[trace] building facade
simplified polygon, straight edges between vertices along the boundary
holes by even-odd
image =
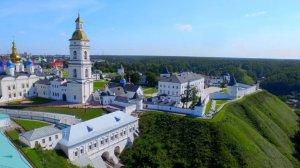
[[[193,88],[193,87],[197,90],[197,94],[200,96],[202,93],[204,89],[204,77],[198,74],[190,72],[183,72],[177,74],[171,75],[169,76],[165,74],[161,75],[161,76],[158,82],[158,94],[165,94],[169,96],[173,101],[180,101],[182,96],[184,95],[188,87]]]
[[[79,166],[96,165],[100,166],[105,167],[104,158],[109,161],[116,163],[118,163],[118,158],[117,160],[116,154],[122,152],[125,147],[132,144],[134,140],[135,135],[138,129],[138,118],[129,115],[121,111],[117,111],[112,113],[101,116],[94,119],[79,123],[80,124],[73,125],[63,130],[63,138],[60,142],[60,147],[64,152],[70,160],[73,163]]]

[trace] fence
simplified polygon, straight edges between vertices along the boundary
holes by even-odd
[[[62,126],[73,125],[81,122],[81,119],[77,119],[75,116],[63,114],[52,113],[35,111],[26,111],[22,110],[6,109],[0,108],[0,113],[8,114],[10,117],[15,118],[20,118],[27,119],[44,121],[56,124],[60,126]]]

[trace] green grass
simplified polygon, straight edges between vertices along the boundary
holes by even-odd
[[[100,89],[100,90],[104,88],[107,82],[105,81],[94,81],[93,85],[94,91],[95,91],[99,89]]]
[[[26,108],[21,108],[21,110],[25,110],[40,111],[45,112],[56,113],[65,114],[74,115],[78,118],[82,119],[82,121],[84,121],[98,117],[106,113],[104,110],[100,109],[86,108],[88,109],[80,108],[73,108],[55,107],[24,107]]]
[[[220,91],[222,93],[227,93],[227,88],[226,90],[225,88]]]
[[[192,118],[164,113],[156,112],[148,112],[141,116],[139,121],[140,135],[131,148],[125,149],[121,156],[122,162],[128,167],[222,167],[300,167],[299,161],[293,156],[295,149],[291,139],[299,129],[297,125],[298,117],[287,105],[274,96],[267,92],[263,91],[252,95],[246,96],[240,100],[226,104],[222,110],[211,120]]]
[[[29,98],[21,100],[9,102],[6,104],[11,105],[19,105],[23,103],[28,104],[43,104],[48,103],[53,101],[53,100],[42,98],[37,97],[33,98]]]
[[[150,88],[149,87],[142,89],[144,90],[144,94],[153,94],[158,92],[158,89],[154,88]]]
[[[206,115],[209,114],[210,108],[211,110],[212,100],[208,100],[210,101],[206,104],[205,113]]]
[[[27,131],[33,130],[33,129],[42,127],[50,125],[50,124],[44,122],[29,120],[17,119],[13,119],[16,123],[22,127]]]
[[[64,70],[63,73],[63,77],[66,78],[67,78],[69,73],[68,74],[68,70]]]
[[[229,101],[227,100],[216,100],[216,105],[215,110],[218,110],[221,105]]]
[[[13,130],[6,133],[8,134],[8,135],[12,140],[18,147],[35,166],[35,167],[39,168],[43,168],[42,159],[45,159],[46,161],[45,167],[48,168],[61,168],[65,167],[70,168],[77,168],[77,166],[71,164],[66,158],[66,157],[62,151],[49,150],[33,149],[28,148],[30,147],[26,147],[21,143],[19,142],[18,137],[19,133],[17,130]]]

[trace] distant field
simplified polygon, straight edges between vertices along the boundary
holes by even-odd
[[[105,81],[94,81],[93,86],[94,91],[98,90],[99,88],[100,90],[104,88],[107,82]]]
[[[48,123],[36,121],[29,120],[17,119],[13,119],[16,123],[24,128],[24,129],[28,131],[33,130],[33,129],[42,127],[50,125]]]

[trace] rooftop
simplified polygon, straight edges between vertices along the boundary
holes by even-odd
[[[118,128],[138,120],[138,118],[132,116],[120,111],[116,111],[90,120],[73,125],[63,130],[63,138],[60,142],[61,145],[68,146],[72,146],[84,141],[98,136],[106,133],[110,131]]]
[[[190,81],[190,82],[198,80],[204,78],[203,76],[192,72],[184,72],[180,73],[173,75],[169,77],[162,77],[158,80],[161,82],[165,82],[178,83],[186,83]]]
[[[21,134],[19,135],[21,136],[28,140],[29,141],[31,141],[41,138],[52,135],[59,133],[61,133],[61,130],[60,130],[53,125],[48,126],[44,127],[43,127],[32,130]]]

